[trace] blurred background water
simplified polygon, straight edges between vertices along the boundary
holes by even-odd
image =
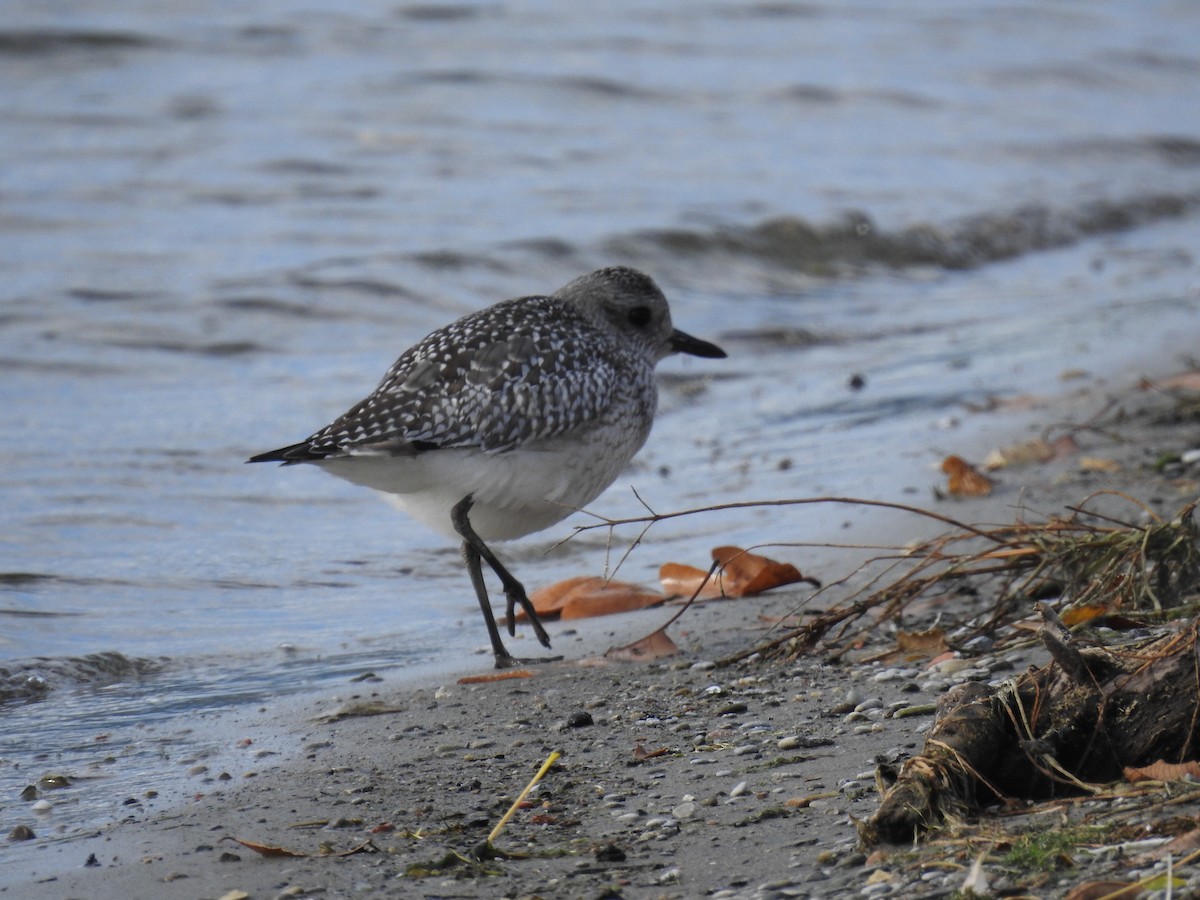
[[[725,345],[730,359],[666,361],[659,423],[635,466],[592,508],[613,517],[640,511],[630,486],[660,510],[736,500],[842,494],[893,500],[932,481],[928,467],[962,438],[947,427],[972,401],[1060,389],[1064,370],[1168,369],[1194,352],[1200,319],[1200,6],[1185,0],[1064,0],[1054,3],[617,2],[600,8],[544,2],[110,2],[16,3],[0,16],[0,673],[0,802],[6,831],[20,788],[46,772],[101,769],[115,790],[144,786],[151,756],[189,753],[189,719],[372,672],[394,674],[434,663],[487,666],[486,637],[457,551],[362,490],[310,470],[243,466],[246,456],[303,438],[366,394],[401,350],[449,319],[510,296],[548,292],[598,265],[633,263],[661,282],[680,328]],[[661,561],[703,562],[711,543],[828,539],[847,511],[685,519],[654,531],[621,574],[650,584]],[[546,554],[583,517],[501,550],[530,587],[604,568],[605,535],[592,531]],[[97,763],[96,736],[121,747],[119,767]],[[71,827],[103,813],[82,801]]]

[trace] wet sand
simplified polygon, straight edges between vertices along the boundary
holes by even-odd
[[[463,661],[464,671],[415,684],[365,680],[340,692],[255,710],[227,720],[229,753],[217,762],[166,760],[190,795],[178,805],[155,798],[113,797],[112,823],[94,832],[36,844],[7,841],[0,895],[25,898],[412,897],[754,897],[948,894],[962,885],[970,860],[942,859],[939,866],[904,865],[860,847],[854,820],[868,819],[878,806],[874,769],[919,752],[938,695],[957,680],[1001,678],[1047,659],[1045,651],[983,653],[956,666],[934,671],[920,661],[863,662],[894,644],[890,625],[879,626],[853,654],[826,646],[796,659],[753,658],[722,667],[717,662],[762,640],[769,619],[793,612],[813,591],[805,586],[738,600],[709,602],[688,612],[670,631],[683,653],[673,658],[642,664],[604,662],[603,651],[653,630],[670,612],[662,609],[550,628],[563,662],[537,667],[530,678],[459,685],[458,676],[489,672],[487,656]],[[999,523],[1062,511],[1098,490],[1122,490],[1168,517],[1196,495],[1200,465],[1152,468],[1162,453],[1181,454],[1200,445],[1195,421],[1170,421],[1172,400],[1124,378],[1109,385],[1091,381],[1021,411],[980,412],[1015,443],[1055,423],[1087,421],[1118,395],[1113,428],[1078,432],[1079,452],[1053,463],[1002,470],[991,497],[936,502],[931,491],[944,477],[930,470],[927,492],[911,501],[966,522]],[[830,536],[836,543],[875,542],[899,547],[945,529],[928,519],[887,515]],[[522,788],[554,750],[563,756],[494,843],[513,858],[452,864],[484,840]],[[828,583],[848,575],[869,553],[780,547],[770,552]],[[1100,856],[1047,876],[1039,895],[1060,896],[1081,880],[1129,874],[1113,856]],[[937,439],[977,463],[997,444],[963,445],[944,434]],[[1079,460],[1087,454],[1120,463],[1118,472],[1083,471]],[[307,855],[262,856],[231,837]],[[54,820],[29,813],[27,826],[49,834]],[[836,604],[848,586],[823,593],[819,606]],[[528,637],[511,643],[516,653],[531,653],[536,644]],[[1012,878],[1000,865],[988,865],[993,884]],[[1178,807],[1170,816],[1194,815],[1200,810]]]

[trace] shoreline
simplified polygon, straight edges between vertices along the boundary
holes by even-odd
[[[872,874],[851,819],[867,819],[878,805],[873,769],[919,751],[940,683],[918,664],[854,663],[816,651],[791,661],[752,660],[717,669],[715,660],[748,646],[766,627],[761,618],[785,615],[812,592],[804,587],[694,607],[671,631],[682,654],[653,663],[597,663],[599,653],[653,630],[672,613],[662,608],[551,628],[556,650],[566,661],[537,667],[531,678],[460,686],[456,671],[402,673],[400,681],[367,682],[235,713],[220,723],[234,737],[221,765],[186,776],[191,799],[169,809],[138,803],[103,829],[28,846],[8,842],[0,895],[40,898],[107,896],[203,897],[406,896],[796,896],[861,890]],[[1145,464],[1167,441],[1194,450],[1195,430],[1186,423],[1154,423],[1144,412],[1157,401],[1125,380],[1090,379],[1088,385],[1007,418],[994,417],[930,437],[980,463],[1002,432],[1012,444],[1057,421],[1086,421],[1112,392],[1141,412],[1128,416],[1124,444],[1084,432],[1082,448],[1121,464],[1118,473],[1085,472],[1076,458],[1003,471],[992,496],[937,504],[928,494],[911,502],[968,522],[1009,522],[1024,508],[1053,514],[1102,487],[1118,487],[1173,514],[1188,498]],[[532,856],[431,873],[451,850],[464,853],[481,842],[552,750],[564,755],[495,843],[500,849]],[[896,548],[943,530],[929,520],[883,523],[872,513],[835,537],[842,543],[888,535]],[[766,551],[830,582],[855,568],[846,551],[787,548]],[[1046,656],[1039,650],[984,660],[976,677],[1000,678]],[[227,839],[234,838],[303,853],[306,857],[262,856]],[[952,890],[967,874],[954,870],[928,887]],[[371,846],[347,856],[319,856],[322,845],[341,852]],[[467,673],[489,672],[486,656]],[[291,757],[270,747],[296,747]]]

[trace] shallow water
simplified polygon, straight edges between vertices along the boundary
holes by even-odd
[[[377,673],[474,660],[486,637],[455,550],[363,491],[313,471],[241,465],[247,455],[300,439],[368,392],[398,352],[434,327],[499,298],[552,290],[589,268],[620,261],[644,267],[664,285],[680,328],[725,345],[731,359],[664,362],[660,422],[632,470],[592,506],[607,516],[638,514],[631,486],[660,511],[744,499],[845,494],[895,500],[934,481],[928,465],[971,440],[966,402],[1063,389],[1063,371],[1167,370],[1194,351],[1200,302],[1200,10],[1193,3],[925,4],[619,4],[598,21],[570,4],[337,4],[211,3],[9,7],[0,33],[0,327],[0,429],[7,437],[0,497],[0,693],[9,697],[0,796],[9,799],[46,771],[87,771],[113,742],[136,748],[138,729],[176,734],[185,717]],[[845,509],[753,512],[664,523],[625,565],[623,576],[651,582],[662,560],[703,560],[712,541],[817,540],[842,523]],[[604,532],[590,532],[547,554],[583,517],[502,550],[530,586],[603,567]],[[138,751],[104,771],[111,784],[145,787]],[[81,799],[66,830],[110,811]]]

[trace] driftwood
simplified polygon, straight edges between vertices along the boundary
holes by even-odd
[[[905,762],[874,816],[861,828],[865,842],[910,842],[930,828],[966,818],[988,804],[1044,799],[1094,790],[1094,785],[1120,779],[1126,766],[1144,766],[1161,760],[1174,763],[1195,759],[1200,746],[1200,660],[1197,655],[1197,624],[1116,648],[1088,646],[1076,639],[1049,608],[1043,606],[1040,637],[1053,659],[1047,666],[1035,667],[995,688],[971,682],[945,694],[921,754]]]

